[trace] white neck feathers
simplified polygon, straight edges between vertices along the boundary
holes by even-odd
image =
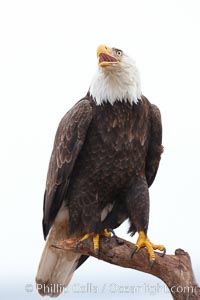
[[[140,78],[138,70],[134,62],[130,64],[120,62],[120,65],[109,66],[103,68],[99,67],[97,72],[94,77],[91,83],[90,90],[90,94],[99,106],[104,102],[109,102],[113,105],[115,101],[127,101],[131,103],[131,104],[136,103],[141,99],[141,93]]]

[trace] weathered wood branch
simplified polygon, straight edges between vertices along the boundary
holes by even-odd
[[[200,289],[197,284],[194,275],[189,255],[183,249],[178,249],[175,251],[175,255],[166,255],[162,258],[159,253],[156,253],[156,262],[152,270],[150,270],[148,255],[146,250],[142,249],[134,254],[133,258],[131,258],[131,251],[135,245],[123,239],[116,237],[112,237],[109,241],[104,238],[101,238],[100,243],[100,250],[98,258],[93,251],[93,243],[91,239],[88,239],[87,245],[80,245],[78,251],[81,254],[92,256],[109,263],[123,267],[130,268],[154,275],[162,280],[168,287],[174,300],[200,300]],[[69,239],[60,242],[55,246],[60,249],[74,251],[76,251],[75,247],[78,239]]]

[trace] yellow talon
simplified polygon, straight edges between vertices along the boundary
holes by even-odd
[[[152,262],[156,261],[155,260],[155,255],[154,250],[158,250],[163,251],[163,255],[161,256],[164,256],[165,252],[165,247],[162,245],[157,245],[152,243],[143,231],[140,231],[139,234],[138,241],[137,239],[136,245],[133,250],[132,252],[132,256],[135,252],[138,252],[140,248],[142,248],[146,247],[147,251],[149,255],[150,263],[151,261],[151,266],[153,266]]]
[[[93,239],[94,251],[97,256],[99,253],[99,241],[101,236],[108,237],[106,238],[111,237],[111,233],[106,229],[104,229],[101,233],[97,234],[93,233],[88,233],[86,234],[80,239],[76,245],[76,249],[78,250],[78,246],[83,242],[89,238],[92,237]]]
[[[104,229],[101,233],[100,235],[108,238],[111,237],[111,232],[110,232],[106,229]]]
[[[99,253],[99,244],[100,234],[96,234],[93,238],[94,251],[97,256]]]
[[[80,242],[84,241],[91,237],[92,235],[93,237],[93,233],[88,233],[90,234],[86,234],[78,241]]]

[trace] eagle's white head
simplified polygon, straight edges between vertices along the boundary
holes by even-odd
[[[100,45],[97,50],[98,66],[98,70],[95,75],[91,83],[90,90],[90,94],[99,106],[104,102],[109,102],[112,104],[116,101],[128,101],[132,104],[137,103],[141,96],[141,92],[140,79],[139,72],[134,61],[121,50],[116,48],[110,48],[104,45]]]

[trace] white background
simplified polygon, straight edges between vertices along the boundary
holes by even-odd
[[[153,0],[93,1],[49,1],[40,0],[30,1],[26,0],[12,1],[6,0],[0,2],[0,136],[1,140],[0,169],[1,182],[0,197],[1,212],[0,217],[1,234],[0,261],[0,299],[41,299],[32,288],[37,267],[44,244],[41,225],[43,195],[48,164],[56,129],[61,118],[70,107],[86,94],[92,77],[97,66],[96,55],[96,47],[101,43],[121,48],[135,59],[141,73],[143,94],[152,102],[158,105],[162,113],[163,127],[163,142],[165,150],[156,180],[150,192],[151,200],[149,235],[152,241],[166,244],[167,252],[172,254],[176,248],[181,247],[191,255],[196,278],[200,283],[199,240],[199,209],[200,129],[199,105],[200,99],[199,83],[200,73],[200,9],[198,0],[178,1]],[[128,298],[147,299],[154,295],[153,299],[172,299],[164,288],[164,284],[155,277],[134,271],[113,266],[90,258],[76,273],[71,284],[70,299],[85,299],[99,297],[122,299]],[[80,285],[91,283],[106,291],[100,293],[80,292]],[[142,286],[136,294],[125,293],[125,286]],[[127,223],[118,230],[117,234],[126,238]],[[117,286],[116,290],[110,289],[113,285]]]

